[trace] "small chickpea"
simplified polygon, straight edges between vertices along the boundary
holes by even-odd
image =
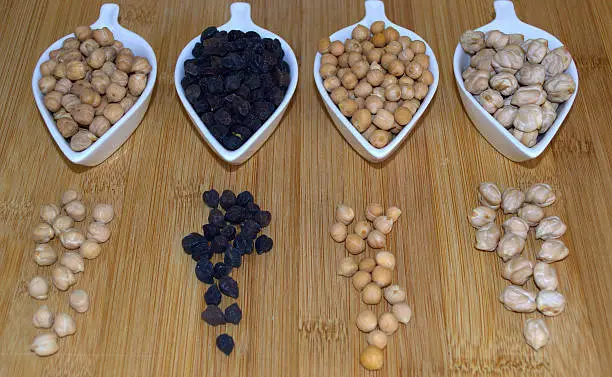
[[[385,52],[396,56],[402,51],[402,46],[400,42],[396,41],[392,41],[387,44],[388,45],[384,48]]]
[[[90,38],[92,33],[91,27],[84,25],[81,26],[77,26],[74,33],[78,40],[80,41],[84,41]]]
[[[341,243],[339,242],[344,242],[347,236],[347,227],[344,223],[340,222],[337,222],[332,225],[330,229],[330,234],[333,240],[336,242]]]
[[[331,42],[329,37],[323,37],[325,38],[321,38],[318,43],[318,49],[319,53],[324,54],[328,53],[330,48]]]
[[[363,332],[368,333],[376,329],[378,322],[376,315],[370,310],[365,310],[358,314],[356,320],[356,324],[359,330]]]
[[[371,33],[374,34],[382,33],[385,29],[385,25],[384,21],[376,21],[371,24],[370,29]]]
[[[59,92],[65,95],[69,93],[71,89],[72,85],[72,83],[70,80],[66,78],[62,78],[56,82],[55,89],[55,91]]]
[[[413,114],[408,109],[404,107],[399,107],[394,114],[395,120],[399,125],[404,126],[408,124],[412,119]]]
[[[425,70],[422,74],[418,79],[418,81],[428,86],[432,85],[434,81],[434,79],[433,75],[430,70]]]
[[[88,57],[92,54],[91,53],[100,47],[98,43],[94,40],[93,39],[89,39],[83,42],[82,42],[79,48],[79,50],[83,56]]]
[[[71,137],[70,141],[70,145],[71,149],[78,152],[82,151],[86,149],[94,143],[98,139],[95,135],[88,130],[80,129],[75,135]]]
[[[84,205],[81,201],[77,200],[73,200],[65,205],[64,209],[71,218],[76,221],[81,221],[85,218],[86,214],[86,209]]]
[[[385,75],[382,71],[378,70],[370,70],[367,74],[366,78],[369,83],[373,86],[380,86],[382,83],[384,79]]]
[[[382,109],[380,109],[375,116],[373,120],[373,123],[378,127],[383,130],[388,130],[392,128],[393,126],[394,118],[393,114],[386,110]]]
[[[384,213],[384,208],[381,204],[377,203],[371,203],[366,207],[365,214],[366,218],[370,221],[372,222],[378,217],[383,215]]]
[[[117,70],[115,64],[111,62],[105,62],[102,67],[101,70],[109,77],[111,77],[113,73]]]
[[[348,98],[343,100],[342,100],[338,106],[343,115],[350,117],[359,109],[358,103],[353,99]]]
[[[52,282],[56,288],[62,291],[66,291],[68,288],[76,283],[76,279],[75,275],[71,271],[71,270],[66,267],[62,266],[58,266],[53,269],[52,274]]]
[[[366,340],[369,345],[373,346],[382,350],[382,349],[386,348],[387,342],[388,341],[387,336],[383,331],[379,330],[375,330],[369,333],[368,334]]]
[[[372,36],[371,41],[374,45],[376,47],[377,47],[381,48],[385,46],[387,42],[385,37],[383,33],[377,33]]]
[[[361,221],[357,223],[356,223],[354,227],[354,230],[355,234],[359,235],[362,239],[366,239],[368,234],[372,229],[372,228],[371,224],[367,221]]]
[[[70,250],[78,249],[85,240],[85,236],[81,232],[73,228],[71,228],[66,230],[60,234],[60,241],[64,247]]]
[[[147,58],[143,57],[135,56],[132,62],[132,71],[130,72],[137,74],[142,74],[147,75],[152,71],[152,67],[149,62]]]
[[[362,25],[357,25],[353,30],[351,35],[353,39],[354,39],[361,42],[361,41],[365,41],[370,36],[370,32],[369,29]]]
[[[127,73],[132,72],[132,66],[134,55],[130,48],[123,48],[118,52],[114,62],[117,68],[118,69]],[[111,62],[112,60],[106,60]]]
[[[122,106],[121,105],[116,103],[112,103],[105,107],[103,114],[111,123],[112,124],[114,124],[118,122],[124,114],[124,110]]]
[[[389,101],[395,102],[399,100],[401,97],[401,89],[398,84],[394,84],[387,86],[385,89],[385,99]]]
[[[87,62],[92,68],[97,69],[101,68],[107,60],[106,59],[106,54],[104,48],[100,47],[92,51],[89,55],[87,59]]]
[[[73,227],[74,223],[74,221],[71,217],[64,215],[58,215],[54,220],[52,226],[55,236],[59,236],[65,231]]]
[[[365,131],[370,127],[372,120],[372,116],[369,110],[364,108],[365,109],[360,109],[355,112],[352,117],[351,122],[353,125],[360,133]]]
[[[39,276],[35,276],[28,284],[28,291],[30,296],[38,300],[44,300],[48,298],[49,286],[48,281],[44,278]]]
[[[89,308],[90,302],[88,294],[82,289],[78,289],[71,292],[69,298],[69,303],[72,308],[79,313],[85,313]]]
[[[342,68],[346,68],[349,67],[348,58],[349,60],[349,55],[348,53],[344,53],[335,59],[337,59],[337,65]],[[330,55],[335,57],[335,56],[330,54]]]
[[[361,297],[363,302],[368,305],[375,305],[381,302],[382,296],[382,289],[376,284],[371,282],[365,286],[361,292]]]
[[[415,114],[420,106],[420,101],[416,99],[412,99],[403,102],[401,107],[404,107],[409,109],[413,115]]]
[[[104,95],[106,92],[111,83],[110,78],[104,74],[102,75],[96,76],[92,78],[91,82],[93,89],[101,95]]]
[[[407,36],[400,36],[398,39],[398,40],[401,44],[403,49],[409,49],[410,45],[410,43],[413,41]]]
[[[368,345],[360,355],[360,363],[365,369],[370,370],[379,370],[383,368],[384,357],[383,353],[381,349],[373,345]]]
[[[96,107],[100,105],[101,101],[101,97],[99,93],[93,89],[87,88],[88,89],[82,91],[79,97],[81,103],[88,104],[94,107]]]
[[[359,267],[359,271],[364,271],[368,273],[372,272],[376,266],[376,263],[374,259],[375,258],[367,257],[360,260],[358,267]]]
[[[325,79],[336,75],[337,71],[337,67],[333,65],[329,64],[326,64],[321,66],[319,72],[322,78]],[[111,80],[113,83],[115,82],[111,76]],[[121,71],[116,71],[113,75],[118,72],[123,72]],[[127,85],[127,79],[126,81],[126,85]]]
[[[110,230],[106,224],[94,221],[94,222],[90,223],[87,229],[87,239],[91,239],[99,243],[103,243],[109,240],[111,234]]]
[[[397,59],[397,57],[393,55],[388,53],[384,53],[381,58],[381,59],[380,63],[383,68],[387,70],[389,69],[391,62],[396,61]]]
[[[405,71],[407,76],[411,78],[416,80],[417,79],[422,75],[423,71],[423,67],[418,63],[414,61],[413,61],[409,63],[408,64]]]
[[[335,76],[331,76],[324,80],[323,84],[325,88],[328,92],[330,92],[337,88],[341,86],[341,82],[339,78]]]
[[[48,110],[52,112],[56,112],[59,111],[62,105],[61,102],[62,98],[62,94],[56,91],[52,91],[45,94],[44,98],[44,102],[45,106]]]
[[[388,68],[388,72],[397,77],[399,77],[403,75],[405,71],[405,67],[403,63],[398,60],[394,60],[389,63]]]
[[[371,125],[368,129],[361,134],[363,138],[369,141],[369,139],[374,131],[378,129],[375,125]]]
[[[375,48],[368,52],[366,57],[369,63],[372,63],[376,62],[376,63],[380,62],[382,57],[383,53],[381,49],[380,49]]]
[[[396,264],[396,261],[395,257],[392,252],[386,251],[380,251],[376,254],[375,259],[377,265],[384,267],[391,270],[395,268]]]
[[[361,44],[357,41],[353,39],[347,39],[345,42],[345,51],[351,53],[357,53],[361,54]]]
[[[356,255],[362,253],[365,249],[366,244],[365,242],[362,238],[355,234],[349,234],[346,239],[345,243],[345,247],[350,254]]]
[[[414,97],[419,100],[422,100],[427,95],[428,91],[428,86],[421,82],[417,82],[414,86]]]
[[[403,302],[395,304],[392,307],[392,313],[394,314],[398,321],[404,324],[407,324],[410,320],[412,316],[412,311],[410,307],[407,303]]]
[[[429,56],[423,53],[419,53],[415,55],[413,60],[412,61],[419,63],[424,70],[429,68],[430,60]]]
[[[383,108],[384,104],[383,100],[379,97],[377,96],[371,95],[366,98],[365,107],[369,110],[371,114],[376,114],[379,110]]]
[[[393,135],[389,132],[384,130],[378,129],[373,132],[369,139],[369,142],[376,148],[382,148],[386,146],[390,141]]]
[[[366,81],[365,82],[361,82],[355,87],[354,91],[356,96],[358,97],[365,98],[371,95],[373,89],[371,84]]]
[[[331,92],[330,96],[335,104],[339,104],[339,103],[348,98],[348,93],[347,89],[343,87],[340,87],[335,89]]]
[[[399,287],[399,285],[391,285],[387,287],[386,287],[384,291],[384,296],[388,303],[392,305],[400,303],[405,301],[406,299],[406,292]]]
[[[79,251],[82,257],[86,259],[94,259],[98,257],[100,255],[101,251],[101,247],[96,241],[92,240],[85,240],[81,245],[79,248]]]
[[[354,89],[358,82],[358,80],[356,76],[353,72],[347,72],[342,78],[341,80],[342,84],[346,89],[350,90]]]
[[[109,102],[112,103],[120,102],[125,96],[127,92],[126,88],[118,84],[113,82],[107,87],[106,92],[106,96]]]
[[[343,54],[345,50],[345,47],[343,43],[339,41],[334,41],[330,44],[329,48],[329,52],[335,56],[337,57]]]
[[[360,270],[355,273],[352,278],[353,287],[359,291],[360,291],[371,282],[372,278],[370,273],[363,270]]]
[[[401,99],[404,100],[408,100],[414,98],[414,89],[413,85],[401,85],[400,83],[401,95]]]
[[[66,77],[66,64],[64,63],[58,63],[55,67],[53,71],[53,75],[58,79],[60,79]]]
[[[383,108],[388,111],[392,113],[394,113],[399,106],[400,108],[399,102],[387,101],[385,101],[384,106]]]
[[[370,41],[369,40],[365,40],[361,42],[362,53],[363,53],[365,57],[371,50],[375,48],[374,44]]]
[[[351,70],[356,76],[359,79],[365,78],[369,70],[369,64],[362,60],[353,65],[351,69]]]
[[[70,111],[70,114],[75,121],[81,125],[87,126],[91,123],[94,117],[94,110],[92,105],[83,103],[79,103]]]
[[[358,270],[358,266],[356,262],[350,257],[347,257],[342,260],[339,266],[338,270],[338,274],[345,277],[350,277],[354,275]]]
[[[38,82],[38,86],[40,90],[43,94],[46,94],[54,90],[56,85],[57,80],[52,76],[43,76]]]
[[[114,43],[114,38],[113,34],[108,28],[104,27],[100,29],[93,30],[92,35],[93,39],[94,39],[102,46],[110,46]]]
[[[42,244],[47,243],[54,238],[55,234],[52,227],[47,223],[40,223],[36,225],[32,232],[32,240],[38,244]]]
[[[95,135],[96,137],[100,137],[109,130],[111,125],[109,121],[103,116],[96,116],[92,121],[92,122],[89,126],[89,131]]]
[[[410,43],[410,49],[416,54],[424,54],[426,50],[426,47],[424,42],[419,40],[415,40]]]
[[[398,78],[390,74],[386,74],[384,78],[383,82],[381,85],[382,88],[386,88],[391,85],[396,85],[398,82]]]
[[[48,76],[53,74],[54,70],[58,63],[56,61],[52,60],[47,60],[40,65],[40,71],[42,76]]]
[[[414,52],[409,48],[405,48],[397,55],[399,60],[403,62],[409,62],[413,60],[414,56]]]
[[[390,285],[392,280],[392,272],[390,269],[377,265],[372,272],[372,281],[373,281],[382,288],[386,287]]]
[[[398,41],[399,37],[399,33],[395,28],[391,27],[387,27],[383,32],[386,40],[388,43],[394,41]]]
[[[386,312],[381,315],[378,320],[378,324],[381,331],[388,335],[391,335],[396,332],[399,326],[398,320],[391,312]]]
[[[322,55],[320,63],[321,67],[322,66],[325,64],[330,64],[336,66],[338,65],[338,58],[333,55],[329,53],[325,53],[327,54]]]

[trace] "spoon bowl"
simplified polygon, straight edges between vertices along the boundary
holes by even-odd
[[[430,59],[430,70],[434,79],[425,98],[421,102],[420,106],[410,122],[383,148],[377,148],[373,146],[358,131],[342,113],[338,107],[333,101],[324,86],[323,81],[319,73],[321,58],[321,54],[317,53],[314,62],[314,75],[317,88],[326,106],[327,110],[339,131],[357,152],[368,161],[375,162],[383,161],[389,157],[396,151],[412,130],[430,103],[437,89],[439,78],[438,64],[435,56],[429,45],[417,34],[393,23],[386,17],[383,2],[378,0],[365,0],[365,7],[366,15],[362,20],[355,24],[342,29],[331,35],[329,39],[343,41],[351,38],[352,30],[358,25],[363,25],[369,29],[372,23],[376,21],[384,21],[385,25],[395,28],[401,36],[407,36],[414,40],[423,41],[426,47],[426,53]]]
[[[194,58],[192,51],[194,47],[200,40],[200,34],[192,39],[181,52],[176,63],[174,79],[178,95],[189,116],[206,142],[215,153],[226,162],[235,165],[241,164],[250,158],[265,142],[274,131],[280,122],[297,86],[298,76],[298,66],[296,56],[288,43],[277,35],[256,25],[251,18],[251,6],[247,3],[238,2],[231,4],[230,9],[231,16],[229,21],[217,29],[222,31],[239,30],[244,32],[255,31],[263,38],[278,39],[285,54],[284,60],[290,65],[290,83],[283,100],[270,117],[241,147],[233,151],[227,149],[214,137],[195,111],[187,99],[181,81],[185,76],[184,64],[186,60]]]
[[[141,56],[147,58],[152,68],[148,76],[147,84],[143,92],[136,102],[121,119],[88,148],[80,152],[73,151],[67,141],[58,130],[53,116],[44,105],[44,96],[38,86],[38,82],[42,76],[40,72],[40,65],[49,59],[49,52],[61,48],[64,40],[74,36],[73,34],[67,35],[56,41],[42,54],[37,63],[32,78],[32,88],[36,104],[51,135],[62,152],[70,161],[76,164],[88,166],[94,166],[100,164],[116,151],[129,137],[135,130],[143,119],[149,104],[156,79],[157,69],[157,63],[155,54],[152,48],[142,37],[123,27],[118,23],[119,6],[115,4],[103,4],[100,10],[100,15],[97,21],[91,25],[92,30],[106,27],[111,30],[116,40],[121,41],[125,46],[133,51],[135,56]]]
[[[538,142],[532,147],[527,147],[518,140],[478,103],[477,98],[466,90],[462,76],[462,71],[470,65],[470,55],[463,50],[459,43],[455,51],[453,64],[455,77],[463,105],[474,125],[490,144],[506,157],[517,162],[525,161],[536,158],[546,149],[566,118],[573,104],[577,94],[579,81],[576,66],[573,60],[565,73],[569,74],[575,81],[576,89],[568,101],[560,104],[557,110],[557,117],[551,127],[543,134],[538,136]],[[542,38],[548,40],[548,45],[550,50],[563,46],[562,42],[554,36],[542,30],[521,21],[517,16],[512,1],[508,0],[495,0],[494,5],[496,16],[492,22],[474,30],[485,32],[492,30],[499,30],[507,34],[516,33],[524,34],[525,39]]]

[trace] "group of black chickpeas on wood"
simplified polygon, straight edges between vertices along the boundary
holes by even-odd
[[[49,52],[49,59],[41,64],[40,69],[42,76],[38,83],[39,88],[44,95],[44,105],[52,113],[58,129],[62,136],[70,141],[71,149],[78,152],[88,148],[122,118],[136,102],[145,89],[152,67],[145,57],[135,56],[132,50],[123,46],[122,42],[115,40],[113,33],[106,27],[94,30],[87,26],[79,26],[75,29],[74,36],[64,40],[62,48]]]
[[[202,319],[211,326],[223,325],[227,323],[238,324],[242,318],[242,311],[236,302],[226,307],[224,311],[219,307],[223,295],[235,299],[239,296],[238,283],[229,275],[233,268],[239,268],[242,263],[242,257],[251,254],[254,248],[259,255],[271,251],[273,244],[272,238],[258,234],[271,223],[271,213],[261,209],[254,201],[253,195],[248,191],[244,191],[236,196],[232,191],[226,190],[219,194],[217,190],[212,189],[203,193],[203,201],[210,209],[207,223],[202,226],[203,233],[190,233],[182,239],[182,246],[185,252],[196,262],[195,273],[198,280],[209,285],[204,296],[207,307],[202,313]],[[216,342],[218,348],[228,356],[233,350],[234,346],[233,338],[225,333],[218,336]],[[222,260],[213,264],[212,260],[215,254],[223,255]]]

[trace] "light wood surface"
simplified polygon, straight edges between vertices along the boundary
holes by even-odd
[[[517,165],[500,155],[479,135],[462,109],[452,73],[452,53],[462,31],[490,22],[493,1],[420,1],[386,0],[388,18],[422,35],[437,53],[441,74],[439,89],[427,113],[395,156],[381,164],[366,163],[337,132],[316,92],[311,69],[317,40],[363,17],[362,0],[256,0],[252,2],[254,22],[281,35],[293,46],[300,63],[300,83],[281,125],[256,155],[239,168],[223,164],[204,143],[179,103],[173,83],[174,64],[181,48],[205,27],[227,21],[230,1],[121,1],[120,23],[146,38],[158,54],[159,74],[151,105],[141,125],[121,149],[98,167],[85,168],[69,164],[57,149],[36,109],[30,89],[31,74],[37,58],[48,45],[77,25],[94,22],[102,1],[2,0],[0,4],[0,309],[0,376],[355,376],[609,376],[612,369],[612,232],[612,149],[611,114],[612,5],[606,0],[569,0],[515,1],[520,18],[552,33],[566,43],[576,60],[581,80],[577,102],[551,146],[538,160]],[[548,320],[553,342],[537,354],[524,343],[521,331],[526,316],[505,311],[497,298],[506,283],[501,277],[498,257],[472,249],[474,232],[467,222],[467,213],[476,203],[475,185],[484,180],[523,187],[542,180],[553,185],[560,200],[546,212],[560,215],[570,226],[564,239],[572,252],[567,260],[557,264],[561,290],[569,300],[565,314]],[[76,315],[78,334],[61,340],[60,353],[42,360],[27,350],[35,333],[30,317],[40,303],[27,296],[26,282],[36,274],[50,275],[50,268],[38,268],[32,260],[33,243],[28,239],[42,203],[55,202],[66,187],[83,190],[86,203],[113,202],[119,214],[111,226],[113,233],[100,258],[88,262],[76,286],[90,292],[93,306],[85,315]],[[353,324],[358,312],[365,308],[348,281],[336,275],[337,264],[346,252],[327,235],[335,203],[349,203],[363,219],[362,210],[370,200],[399,206],[405,211],[389,239],[389,248],[399,257],[395,281],[406,288],[415,318],[389,341],[383,371],[368,374],[357,362],[366,340]],[[239,326],[226,326],[238,346],[228,359],[213,344],[223,328],[210,328],[201,321],[204,287],[193,275],[194,262],[181,251],[181,236],[199,229],[207,215],[200,193],[209,187],[251,190],[261,205],[275,216],[268,232],[275,240],[274,251],[263,256],[251,255],[234,275],[239,283],[244,319]],[[46,303],[55,310],[68,311],[67,294],[54,292]],[[532,256],[538,242],[529,240],[527,254]]]

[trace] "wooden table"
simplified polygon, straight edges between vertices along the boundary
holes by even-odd
[[[150,106],[142,124],[122,148],[101,165],[90,169],[70,164],[55,145],[35,107],[29,83],[37,57],[51,43],[77,25],[94,22],[102,1],[2,1],[0,29],[0,278],[0,376],[354,376],[609,376],[612,368],[612,260],[609,249],[612,244],[612,150],[610,98],[612,91],[612,6],[607,0],[516,0],[519,17],[558,36],[571,49],[580,73],[580,92],[571,113],[548,150],[538,160],[515,164],[496,152],[475,129],[461,107],[452,72],[452,53],[462,31],[490,22],[493,1],[386,1],[388,17],[423,36],[436,52],[442,73],[439,88],[430,108],[397,154],[382,164],[369,164],[351,149],[333,125],[315,89],[311,69],[317,40],[363,17],[363,1],[335,0],[253,1],[254,22],[283,36],[293,46],[300,63],[300,80],[295,97],[276,132],[253,158],[238,168],[221,162],[206,146],[179,103],[173,84],[174,63],[182,47],[205,27],[226,22],[230,1],[121,1],[121,24],[146,38],[157,52],[160,73]],[[564,240],[571,250],[570,258],[556,265],[568,304],[565,314],[548,320],[553,343],[536,353],[522,339],[524,316],[504,310],[497,297],[507,283],[500,276],[499,258],[472,249],[474,232],[466,218],[476,201],[475,185],[486,180],[523,188],[541,180],[554,186],[560,200],[546,212],[560,215],[570,226]],[[101,257],[88,263],[76,286],[89,291],[93,307],[84,315],[76,315],[78,334],[61,340],[60,353],[42,360],[27,350],[36,332],[30,321],[39,303],[27,296],[26,282],[36,274],[50,275],[50,268],[37,267],[32,260],[33,243],[28,239],[42,203],[57,202],[61,192],[69,187],[83,190],[87,205],[101,200],[115,204],[118,214],[112,225],[113,234]],[[378,373],[367,373],[357,361],[366,339],[353,325],[357,313],[365,308],[349,281],[336,275],[337,264],[346,252],[327,235],[336,203],[349,203],[363,219],[362,210],[371,200],[400,206],[404,212],[390,238],[390,249],[399,257],[395,281],[406,288],[415,318],[392,337],[385,353],[385,368]],[[207,216],[200,194],[209,187],[252,190],[258,202],[275,215],[268,233],[275,239],[274,251],[263,256],[251,255],[234,275],[241,287],[242,324],[225,328],[236,339],[237,349],[227,358],[213,344],[223,329],[207,327],[201,320],[204,287],[193,275],[194,262],[181,251],[180,240],[188,232],[197,231]],[[69,311],[66,294],[53,291],[46,303],[56,310]],[[540,241],[528,240],[527,255],[532,255]]]

